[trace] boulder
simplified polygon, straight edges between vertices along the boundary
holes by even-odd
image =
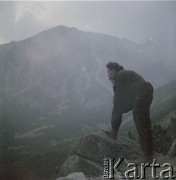
[[[87,178],[91,179],[91,177],[94,179],[102,179],[104,171],[104,163],[105,159],[109,158],[114,159],[115,163],[120,158],[125,158],[125,159],[118,169],[121,172],[126,169],[128,161],[126,160],[133,160],[140,159],[140,152],[136,151],[132,146],[134,145],[132,141],[129,142],[132,144],[125,143],[125,139],[123,142],[117,143],[118,141],[113,140],[104,136],[99,135],[95,134],[91,134],[87,136],[80,139],[77,143],[72,151],[61,167],[57,176],[58,177],[68,176],[69,174],[78,172],[82,172]]]
[[[176,139],[175,139],[168,153],[168,156],[171,158],[176,158]]]
[[[94,176],[102,174],[103,170],[101,165],[95,162],[93,162],[89,160],[82,157],[80,157],[77,155],[69,155],[67,159],[66,159],[64,163],[61,167],[59,171],[58,177],[59,176],[65,176],[71,173],[78,172],[82,172],[88,176]]]
[[[102,175],[98,177],[87,177],[83,174],[85,173],[79,172],[74,172],[76,173],[72,173],[65,177],[60,177],[55,180],[104,180],[103,176]],[[114,177],[116,180],[120,180],[116,174]]]
[[[88,180],[85,175],[81,172],[77,172],[75,173],[69,174],[68,176],[64,177],[57,178],[56,180]]]
[[[99,163],[102,164],[103,164],[103,159],[106,158],[124,158],[128,160],[135,160],[139,158],[140,154],[133,149],[130,145],[123,143],[120,144],[113,140],[106,138],[100,136],[95,134],[91,134],[81,139],[80,139],[77,144],[75,148],[73,153],[74,153],[80,156]]]
[[[173,140],[175,140],[176,138],[176,117],[175,116],[171,118],[171,135]]]

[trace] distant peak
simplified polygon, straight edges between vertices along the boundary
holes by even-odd
[[[63,29],[66,30],[64,29],[74,30],[78,30],[78,29],[74,27],[70,27],[62,25],[59,25],[53,28],[54,29]]]
[[[48,32],[48,31],[51,32],[51,31],[56,32],[62,32],[75,31],[82,31],[74,27],[69,27],[62,25],[58,25],[58,26],[51,28],[47,30],[41,32],[41,33]]]

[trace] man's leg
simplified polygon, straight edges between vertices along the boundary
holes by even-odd
[[[151,127],[150,112],[150,105],[152,101],[153,97],[152,95],[148,95],[140,98],[136,98],[134,103],[133,114],[134,119],[137,131],[139,135],[140,140],[143,153],[144,153],[144,157],[145,161],[152,161],[153,155],[153,140]]]

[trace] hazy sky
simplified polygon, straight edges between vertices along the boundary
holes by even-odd
[[[19,40],[27,38],[47,29],[60,25],[79,28],[79,29],[94,32],[100,32],[113,35],[118,37],[132,40],[138,42],[142,42],[148,39],[155,39],[170,35],[170,36],[175,38],[176,30],[176,2],[171,1],[171,2],[133,2],[128,1],[122,2],[121,1],[115,2],[108,2],[104,1],[100,2],[96,1],[90,2],[45,2],[47,1],[39,2],[7,2],[0,2],[0,44],[6,43],[15,40]]]

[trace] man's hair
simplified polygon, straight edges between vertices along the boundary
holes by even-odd
[[[106,66],[107,68],[111,70],[114,69],[118,72],[119,71],[123,69],[124,69],[122,65],[121,67],[118,63],[114,62],[109,62]]]

